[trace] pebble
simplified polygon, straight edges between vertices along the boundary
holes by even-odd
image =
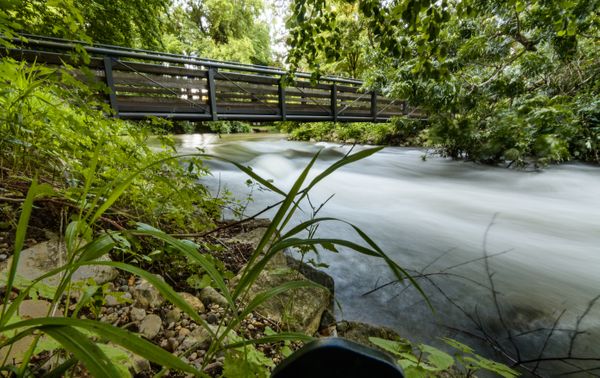
[[[165,316],[165,320],[167,324],[174,323],[178,322],[181,318],[181,311],[178,309],[175,309],[168,311]]]
[[[8,257],[8,255],[6,254],[0,254],[0,261],[5,261]]]
[[[130,316],[131,320],[135,322],[140,321],[142,321],[146,316],[146,311],[143,309],[134,307],[131,309]]]
[[[146,316],[139,326],[139,331],[142,335],[148,339],[152,339],[157,336],[160,331],[162,325],[162,321],[158,315],[151,314]]]
[[[178,340],[174,338],[169,338],[168,340],[167,347],[168,345],[168,350],[171,352],[175,351],[177,347],[179,344]]]
[[[208,323],[213,324],[217,324],[219,321],[218,317],[215,314],[211,313],[207,315],[206,320]]]
[[[129,286],[127,285],[123,285],[119,287],[119,291],[124,292],[129,292]]]
[[[169,330],[165,332],[165,337],[170,338],[174,337],[176,334],[176,332],[172,330]]]
[[[183,336],[184,337],[190,334],[192,332],[189,329],[185,328],[181,328],[178,333],[179,336]]]
[[[195,352],[193,352],[189,357],[189,359],[193,361],[197,359],[198,358],[198,354]]]

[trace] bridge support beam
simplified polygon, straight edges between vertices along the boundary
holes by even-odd
[[[278,82],[278,90],[279,110],[279,114],[283,122],[287,119],[287,111],[286,102],[285,87],[283,83],[283,78],[281,78]]]
[[[113,58],[109,56],[105,56],[103,60],[104,66],[105,80],[106,84],[110,91],[108,95],[110,105],[114,112],[118,118],[119,112],[118,105],[116,96],[116,92],[113,73],[113,64],[112,60]]]
[[[215,79],[216,69],[214,68],[209,68],[207,72],[208,93],[209,97],[209,103],[211,115],[211,121],[218,121],[217,104],[217,99]]]
[[[375,92],[371,92],[371,113],[372,121],[375,122],[376,122],[377,118],[377,93]]]
[[[331,96],[330,100],[331,106],[331,111],[334,123],[338,121],[337,100],[337,83],[334,82],[332,85],[331,92]]]

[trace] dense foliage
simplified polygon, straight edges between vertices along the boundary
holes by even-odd
[[[296,0],[293,4],[294,13],[290,23],[291,65],[297,67],[321,68],[320,63],[345,59],[343,46],[348,49],[347,4],[354,4],[354,23],[368,26],[359,34],[370,42],[362,51],[368,67],[363,76],[372,87],[399,98],[405,98],[428,112],[430,126],[423,136],[428,143],[440,147],[447,155],[488,162],[509,161],[524,164],[532,157],[539,163],[574,159],[598,162],[600,106],[599,100],[600,44],[599,1],[518,1],[494,2],[476,1],[424,1],[418,0],[382,2],[376,0],[327,2],[316,0]]]

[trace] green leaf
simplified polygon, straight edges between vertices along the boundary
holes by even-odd
[[[412,350],[411,344],[407,340],[395,341],[389,340],[376,337],[369,337],[369,341],[380,348],[398,356],[402,355],[402,353],[411,352]]]
[[[112,378],[120,376],[119,370],[114,366],[110,360],[95,343],[89,340],[84,334],[70,326],[57,326],[53,325],[40,327],[41,330],[59,342],[63,347],[74,355],[87,369],[93,377],[103,377]]]
[[[422,351],[429,354],[427,358],[429,363],[434,366],[438,370],[445,370],[449,368],[454,365],[454,358],[448,354],[434,347],[427,345],[422,344],[418,346]]]
[[[161,348],[135,334],[102,322],[82,319],[55,317],[47,317],[27,320],[8,325],[3,329],[8,330],[32,327],[40,329],[47,333],[47,329],[51,329],[59,327],[65,327],[69,328],[76,327],[92,332],[103,338],[108,340],[144,358],[166,367],[188,372],[197,375],[201,375],[198,371],[175,356]],[[62,345],[66,347],[61,340],[57,339]]]

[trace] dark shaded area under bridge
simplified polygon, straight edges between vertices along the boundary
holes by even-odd
[[[15,59],[57,66],[71,65],[76,68],[73,73],[77,77],[91,84],[98,82],[106,84],[110,90],[107,99],[118,117],[129,119],[141,119],[152,116],[178,120],[201,121],[231,120],[248,121],[278,121],[287,120],[303,122],[322,121],[353,122],[384,122],[395,116],[409,116],[421,118],[419,112],[409,108],[406,102],[387,98],[374,92],[363,91],[361,81],[337,77],[321,77],[315,82],[311,82],[311,74],[297,73],[293,80],[288,80],[286,71],[273,67],[224,62],[187,56],[98,44],[92,45],[83,42],[29,35],[24,39],[13,39],[14,48],[1,52]],[[75,54],[76,48],[83,48],[89,56],[89,62],[85,63]]]

